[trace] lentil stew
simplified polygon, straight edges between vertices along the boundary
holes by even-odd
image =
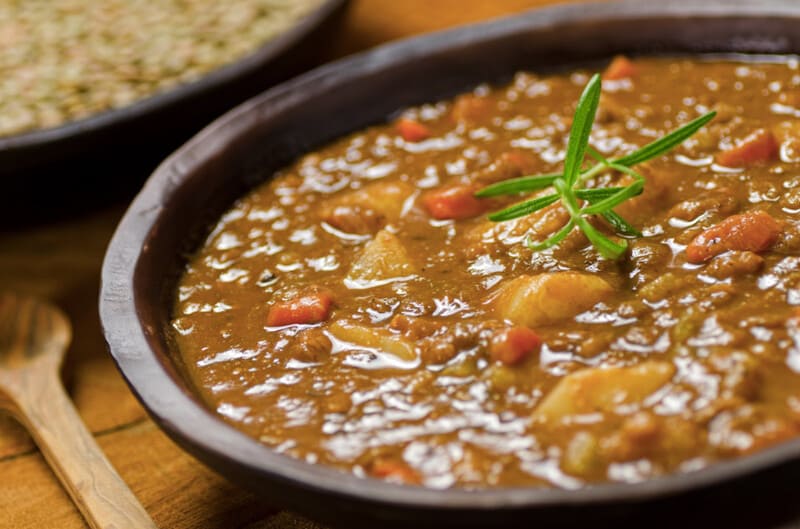
[[[603,95],[589,144],[608,157],[623,155],[712,109],[717,118],[670,154],[638,166],[646,181],[644,192],[615,209],[642,231],[619,261],[602,258],[579,230],[556,247],[535,253],[524,244],[526,237],[544,238],[563,226],[568,214],[558,203],[525,217],[495,224],[485,216],[524,197],[477,199],[474,192],[499,180],[558,170],[563,161],[573,110],[589,71],[543,76],[522,71],[506,87],[481,86],[454,99],[405,110],[397,120],[341,139],[303,157],[238,201],[212,229],[203,247],[190,259],[176,293],[171,332],[197,391],[226,421],[284,454],[365,476],[437,488],[536,485],[575,488],[602,481],[635,482],[667,473],[695,471],[721,460],[741,456],[793,437],[800,433],[800,232],[795,217],[800,208],[800,71],[794,57],[747,58],[616,58],[605,70]],[[626,176],[607,171],[593,182],[598,187],[622,182]],[[613,237],[615,233],[603,220],[592,220],[596,228]]]

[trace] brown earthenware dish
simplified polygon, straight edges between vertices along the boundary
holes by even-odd
[[[297,156],[342,135],[385,120],[404,107],[445,98],[483,82],[501,82],[520,69],[539,71],[562,69],[623,53],[635,55],[717,53],[800,53],[800,7],[775,0],[758,2],[712,0],[702,3],[682,1],[659,4],[634,1],[560,6],[392,44],[321,68],[264,93],[218,119],[168,159],[153,174],[124,217],[110,245],[103,268],[100,310],[107,343],[125,378],[157,423],[181,446],[221,474],[261,494],[264,499],[341,527],[524,527],[579,527],[661,526],[770,527],[793,514],[791,485],[800,468],[800,439],[692,474],[673,475],[634,485],[608,484],[572,491],[531,488],[508,488],[477,491],[424,489],[367,480],[279,455],[228,425],[200,403],[187,379],[167,333],[173,292],[188,253],[200,245],[210,226],[237,198]]]

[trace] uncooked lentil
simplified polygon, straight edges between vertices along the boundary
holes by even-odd
[[[0,88],[0,137],[53,126],[111,109],[122,107],[174,86],[196,80],[210,71],[241,58],[287,29],[318,4],[320,0],[162,0],[10,0],[0,3]]]

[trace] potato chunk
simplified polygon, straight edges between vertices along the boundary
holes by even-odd
[[[375,238],[365,245],[363,250],[353,263],[345,279],[345,284],[350,288],[358,289],[376,286],[398,279],[412,276],[417,273],[417,268],[413,263],[405,248],[395,235],[387,231],[383,230],[376,234]]]
[[[331,324],[328,330],[336,339],[368,349],[375,349],[393,355],[402,360],[407,361],[416,360],[418,356],[414,344],[402,336],[387,330],[347,321],[340,320]]]
[[[571,416],[599,412],[611,411],[616,407],[623,404],[639,403],[670,381],[675,372],[675,367],[670,363],[659,361],[649,361],[630,367],[587,368],[573,373],[563,378],[534,411],[533,416],[534,420],[559,421]]]
[[[574,316],[590,308],[600,301],[608,297],[612,292],[612,287],[603,279],[587,273],[567,272],[554,272],[535,275],[523,275],[504,284],[494,300],[494,305],[497,315],[518,325],[526,326],[534,329],[538,326],[551,324]]]

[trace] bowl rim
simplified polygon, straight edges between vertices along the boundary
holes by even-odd
[[[249,53],[233,62],[219,66],[195,79],[149,95],[121,107],[108,109],[52,127],[40,128],[0,137],[0,152],[10,152],[55,144],[81,136],[88,135],[116,125],[162,111],[184,99],[198,96],[224,86],[237,78],[260,69],[297,44],[350,0],[322,0],[318,5],[299,18],[287,29],[262,44]]]
[[[206,127],[158,166],[125,214],[111,240],[102,268],[100,303],[101,324],[109,350],[128,384],[160,427],[189,450],[208,454],[212,459],[236,466],[242,473],[265,475],[272,481],[331,496],[394,507],[433,510],[488,510],[640,502],[689,492],[775,467],[786,461],[800,459],[800,438],[730,461],[718,462],[698,472],[671,474],[637,483],[605,483],[576,490],[536,487],[515,487],[472,490],[403,486],[355,476],[326,466],[307,463],[275,452],[231,426],[195,400],[174,382],[151,348],[137,308],[133,277],[150,231],[163,209],[163,203],[203,161],[218,155],[249,127],[247,115],[267,103],[279,108],[296,97],[295,93],[324,93],[346,69],[348,77],[360,75],[443,48],[454,48],[478,38],[497,37],[523,29],[536,30],[569,23],[643,17],[654,18],[699,17],[715,18],[751,16],[767,18],[784,17],[800,19],[800,4],[788,4],[778,0],[708,0],[701,4],[686,0],[657,3],[624,0],[620,1],[562,4],[390,43],[323,66],[273,88],[241,104]]]

